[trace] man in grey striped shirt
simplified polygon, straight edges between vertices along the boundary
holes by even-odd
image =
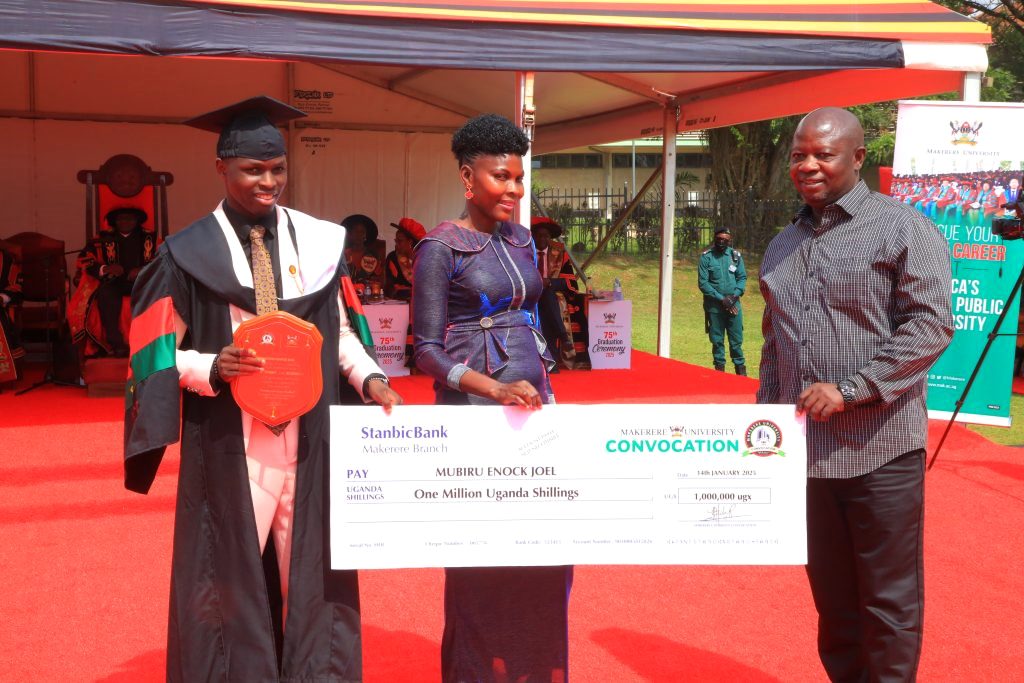
[[[935,226],[917,212],[867,188],[858,176],[865,154],[863,130],[855,116],[843,109],[823,108],[807,114],[794,133],[789,175],[806,205],[769,246],[762,262],[759,284],[766,303],[762,326],[765,340],[760,369],[759,403],[794,403],[808,418],[808,577],[819,617],[818,652],[832,681],[913,681],[916,675],[921,646],[923,611],[923,479],[927,427],[925,392],[928,370],[952,337],[950,257],[946,243]]]

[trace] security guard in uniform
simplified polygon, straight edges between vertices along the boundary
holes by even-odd
[[[741,253],[730,246],[731,236],[729,228],[721,227],[714,232],[714,245],[702,253],[698,268],[698,286],[704,296],[703,304],[705,315],[706,330],[710,338],[715,369],[724,372],[726,363],[724,341],[726,332],[729,338],[730,355],[738,375],[747,375],[742,348],[743,326],[740,298],[745,292],[747,276]]]

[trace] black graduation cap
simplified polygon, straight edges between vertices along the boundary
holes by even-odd
[[[285,141],[277,126],[291,120],[307,116],[307,114],[278,100],[265,96],[257,96],[190,119],[183,123],[192,127],[220,134],[217,145],[217,156],[223,159],[241,157],[262,160],[271,159],[286,154]]]

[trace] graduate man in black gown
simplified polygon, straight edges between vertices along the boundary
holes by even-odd
[[[361,681],[362,673],[357,574],[329,570],[327,495],[329,431],[328,406],[337,403],[342,377],[368,402],[379,403],[387,410],[401,402],[376,363],[364,320],[343,262],[344,229],[278,204],[288,178],[285,144],[277,125],[305,114],[271,98],[257,97],[191,120],[190,125],[219,133],[216,168],[225,185],[225,200],[214,210],[165,242],[154,261],[141,272],[132,296],[131,363],[125,431],[125,476],[128,489],[147,492],[166,445],[182,439],[175,526],[167,660],[168,681]],[[232,332],[244,319],[281,309],[315,325],[323,337],[321,356],[323,392],[312,411],[272,429],[239,408],[229,387],[240,375],[262,371],[264,359],[232,345]]]

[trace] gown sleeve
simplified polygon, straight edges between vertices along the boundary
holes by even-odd
[[[188,328],[190,321],[188,286],[185,278],[166,249],[162,247],[156,259],[142,270],[132,291],[132,323],[129,337],[130,349],[129,377],[127,381],[124,436],[125,486],[130,490],[146,494],[151,486],[166,447],[178,441],[180,433],[180,404],[181,394],[177,364],[178,328]]]

